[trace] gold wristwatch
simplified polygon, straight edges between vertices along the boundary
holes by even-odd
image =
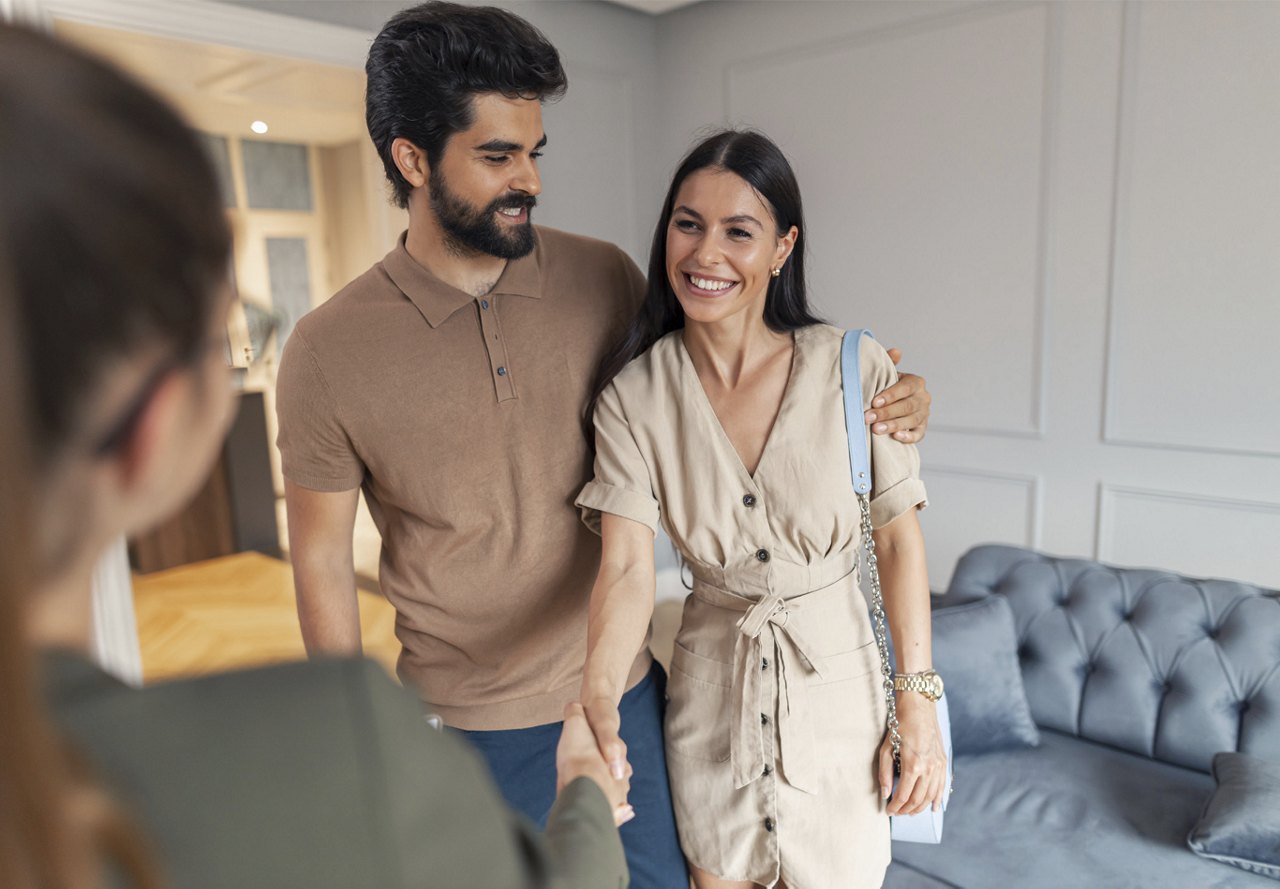
[[[941,698],[944,689],[943,680],[935,670],[929,670],[924,672],[905,674],[897,674],[894,678],[894,690],[899,691],[913,691],[921,693],[932,702],[936,702]]]

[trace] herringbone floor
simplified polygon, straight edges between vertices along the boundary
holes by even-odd
[[[134,595],[145,682],[189,676],[305,658],[305,653],[296,615],[291,568],[288,563],[256,553],[242,553],[134,578]],[[394,608],[379,594],[361,590],[359,598],[365,654],[382,663],[392,675],[400,644],[394,635]]]

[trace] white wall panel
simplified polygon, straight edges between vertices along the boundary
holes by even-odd
[[[1280,503],[1204,496],[1110,485],[1100,485],[1099,505],[1098,559],[1116,564],[1159,568],[1195,576],[1230,578],[1280,589]]]
[[[1107,441],[1280,455],[1280,352],[1275,343],[1280,325],[1280,19],[1280,3],[1150,3],[1127,7],[1123,92],[1121,106],[1106,432]],[[1240,385],[1243,369],[1254,384]]]
[[[935,382],[935,427],[1032,436],[1040,432],[1044,307],[1043,240],[1049,9],[1035,6],[1000,9],[857,35],[840,42],[734,63],[726,70],[730,120],[758,126],[781,144],[794,162],[807,205],[813,295],[838,323],[872,327],[883,342],[908,349],[912,365]]]
[[[929,494],[930,506],[919,514],[925,536],[931,589],[943,592],[949,584],[954,566],[959,557],[976,544],[1001,543],[1032,547],[1038,545],[1040,485],[1037,477],[966,469],[925,465],[922,477]]]

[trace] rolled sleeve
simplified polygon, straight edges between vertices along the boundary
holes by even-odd
[[[283,476],[306,489],[324,492],[348,491],[361,486],[366,471],[339,417],[335,398],[312,351],[299,330],[295,329],[285,346],[277,375],[276,406],[278,425],[277,445],[280,450]]]
[[[911,508],[925,509],[928,504],[926,488],[919,477],[920,463],[918,451],[915,445],[901,442],[887,435],[869,434],[872,487],[870,509],[873,529],[882,528]],[[897,382],[898,374],[888,354],[878,342],[869,338],[862,341],[860,359],[864,385],[864,404],[869,404],[875,395]]]
[[[575,502],[581,510],[583,522],[595,533],[601,533],[601,513],[607,513],[636,521],[649,527],[656,535],[659,519],[659,504],[654,495],[648,465],[636,441],[614,385],[610,384],[601,395],[594,416],[596,442],[595,477],[581,491]]]

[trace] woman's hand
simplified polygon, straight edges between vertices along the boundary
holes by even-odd
[[[898,695],[896,707],[901,740],[899,784],[887,806],[888,815],[915,815],[929,807],[940,811],[947,775],[947,763],[936,714],[936,704],[917,692],[904,692]],[[879,771],[882,797],[888,799],[893,784],[894,767],[891,737],[887,733],[880,750]]]
[[[630,787],[630,770],[628,766],[622,778],[615,778],[602,756],[582,705],[575,702],[566,705],[562,733],[557,749],[557,794],[577,777],[587,777],[599,785],[613,809],[615,825],[620,826],[635,817],[635,812],[626,800]]]

